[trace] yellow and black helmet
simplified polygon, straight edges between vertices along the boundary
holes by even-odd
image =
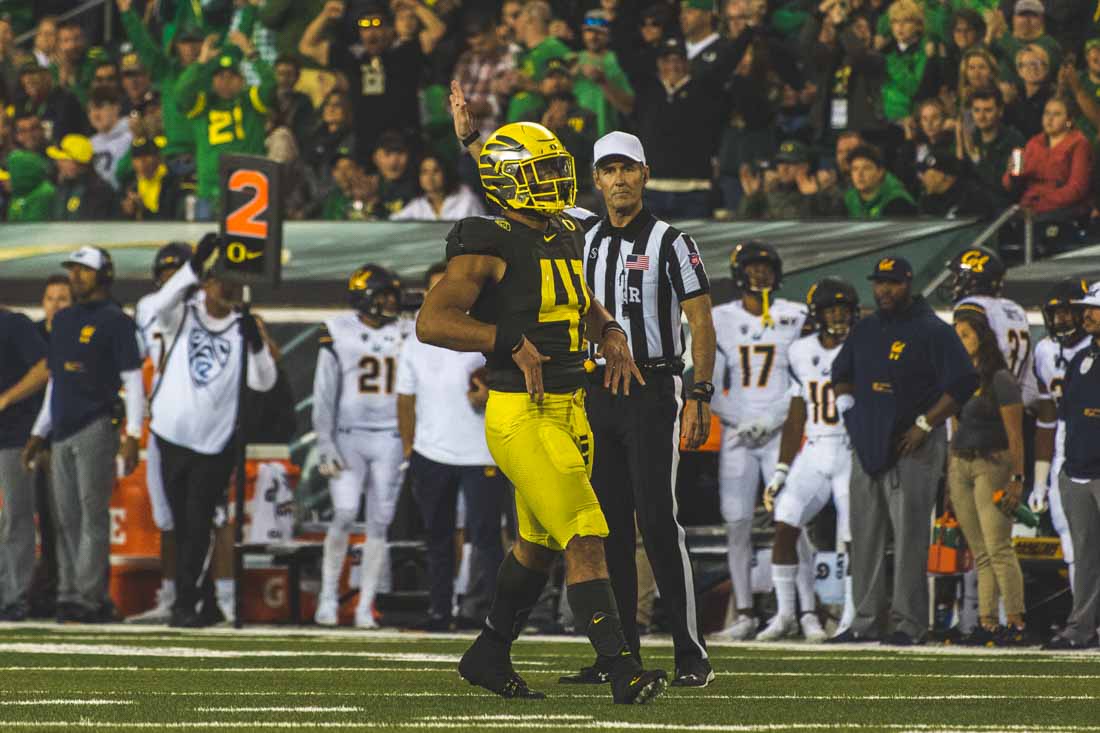
[[[576,177],[574,159],[557,137],[547,127],[531,122],[519,122],[505,125],[494,132],[483,145],[479,160],[479,175],[487,198],[504,209],[523,210],[549,215],[557,214],[574,205],[576,193]]]

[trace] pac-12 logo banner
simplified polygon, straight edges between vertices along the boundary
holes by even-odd
[[[220,160],[221,202],[220,233],[226,242],[215,267],[215,274],[223,279],[244,284],[270,284],[277,287],[281,277],[282,237],[283,213],[281,203],[281,165],[275,162],[258,156],[223,155]]]

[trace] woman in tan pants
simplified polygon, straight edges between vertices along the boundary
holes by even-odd
[[[1022,573],[1011,542],[1012,518],[1022,492],[1024,453],[1022,431],[1023,408],[1020,388],[1007,366],[995,336],[981,307],[968,304],[957,309],[954,316],[956,330],[981,378],[981,387],[960,411],[952,439],[948,470],[949,497],[963,533],[973,553],[977,572],[980,624],[963,642],[977,645],[1017,646],[1030,644],[1024,621],[1024,594]],[[1008,626],[998,625],[998,597],[1003,598]],[[1000,508],[994,503],[993,494],[1003,489],[1007,497]]]

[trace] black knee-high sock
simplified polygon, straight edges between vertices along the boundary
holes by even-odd
[[[498,570],[497,585],[491,606],[485,622],[484,633],[497,640],[509,644],[518,637],[531,611],[536,604],[548,579],[548,575],[525,567],[516,559],[513,553],[508,553]]]
[[[635,672],[641,666],[633,655],[626,641],[609,579],[599,579],[574,584],[567,586],[567,596],[579,629],[587,634],[597,654],[611,661],[613,674],[620,672]]]

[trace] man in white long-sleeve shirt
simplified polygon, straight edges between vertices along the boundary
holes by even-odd
[[[108,595],[110,528],[109,502],[116,474],[115,453],[120,451],[119,432],[114,420],[120,387],[125,389],[126,436],[120,447],[126,474],[133,471],[138,461],[138,445],[144,414],[144,391],[141,374],[142,342],[134,321],[111,299],[110,289],[114,274],[113,263],[105,249],[83,246],[63,262],[69,273],[75,304],[58,312],[53,320],[47,363],[50,374],[46,396],[22,455],[24,466],[31,469],[45,449],[47,436],[53,441],[50,456],[51,488],[58,558],[57,620],[94,623],[114,620],[114,609]]]
[[[321,472],[328,477],[334,515],[325,538],[322,568],[322,586],[315,621],[324,627],[338,623],[338,587],[351,529],[359,510],[360,496],[366,491],[366,538],[361,555],[359,596],[354,621],[357,628],[378,628],[373,613],[373,602],[386,557],[386,535],[395,511],[402,480],[404,457],[398,431],[396,385],[397,358],[411,324],[399,320],[400,281],[389,269],[369,263],[356,270],[348,280],[348,299],[353,310],[327,321],[321,329],[319,354],[315,372],[312,415]]]
[[[225,503],[227,486],[234,464],[235,431],[239,398],[241,348],[249,347],[247,386],[263,393],[273,388],[277,377],[276,363],[253,315],[244,316],[237,310],[241,297],[240,287],[215,278],[204,278],[206,266],[219,243],[218,236],[208,233],[198,245],[194,257],[145,302],[145,313],[156,316],[162,332],[176,335],[166,346],[160,373],[151,401],[151,428],[160,450],[162,479],[174,522],[177,547],[176,598],[170,625],[189,628],[204,624],[195,607],[200,599],[199,583],[210,544],[210,530],[217,507]],[[202,292],[185,297],[200,283]]]

